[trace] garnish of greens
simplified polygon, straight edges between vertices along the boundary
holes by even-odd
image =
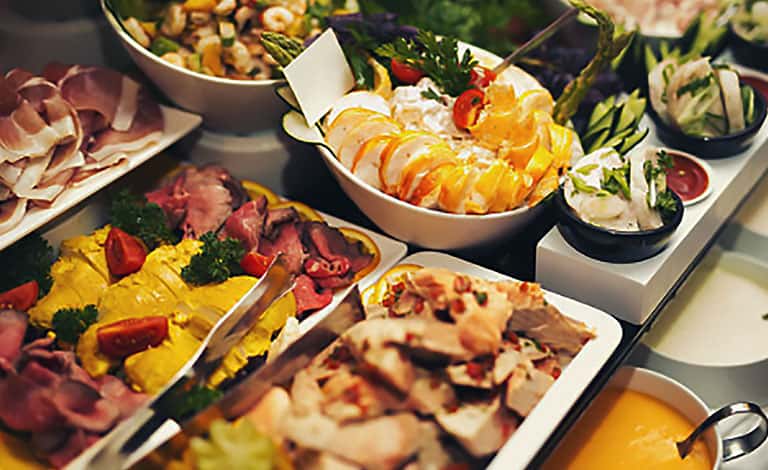
[[[150,251],[162,244],[174,244],[180,239],[168,226],[166,216],[162,209],[156,204],[147,202],[143,196],[137,196],[126,190],[122,190],[113,197],[110,212],[111,225],[141,239]]]
[[[70,344],[76,344],[81,334],[87,330],[89,326],[97,322],[98,318],[98,312],[95,305],[88,305],[82,308],[63,308],[55,312],[52,321],[52,328],[56,335],[57,340]]]
[[[589,119],[586,129],[582,135],[581,140],[587,154],[602,148],[612,147],[621,155],[625,155],[646,137],[649,132],[648,128],[640,130],[639,125],[646,108],[646,99],[640,96],[640,91],[636,90],[624,99],[611,96],[596,105]]]
[[[46,295],[52,286],[53,280],[49,272],[54,260],[53,248],[39,234],[33,233],[22,239],[0,253],[0,263],[4,268],[0,273],[0,292],[4,292],[30,281],[36,281],[39,289],[39,297]]]
[[[646,161],[643,168],[645,180],[650,183],[656,181],[660,178],[664,178],[668,170],[674,167],[674,161],[672,156],[668,154],[665,150],[661,149],[657,154],[658,157],[655,165],[650,161]],[[663,218],[669,218],[676,212],[677,206],[671,190],[668,188],[656,194],[655,202],[651,200],[651,193],[649,192],[646,199],[649,206],[659,211]]]
[[[168,401],[169,409],[167,410],[168,415],[178,420],[191,416],[204,409],[219,399],[223,394],[221,391],[203,386],[199,385],[195,385],[187,391],[183,391],[177,388],[170,396],[174,398]]]
[[[194,467],[201,470],[239,469],[262,470],[269,470],[282,467],[276,464],[279,458],[279,453],[274,443],[270,437],[259,432],[248,419],[242,419],[234,423],[219,419],[211,424],[207,438],[195,437],[190,440],[190,448],[194,457]]]
[[[581,0],[569,0],[570,4],[596,21],[598,29],[598,39],[597,50],[594,57],[574,80],[569,83],[555,103],[553,118],[557,124],[565,125],[576,113],[581,103],[596,80],[599,73],[611,64],[614,59],[620,55],[632,39],[634,32],[624,32],[616,33],[616,29],[614,24],[606,13],[592,6]]]
[[[432,32],[420,30],[415,40],[400,38],[391,43],[379,46],[374,52],[379,56],[394,59],[401,63],[411,66],[421,71],[435,82],[442,91],[451,96],[456,97],[470,88],[471,71],[478,63],[467,49],[458,61],[459,52],[457,39],[450,37],[437,38]]]
[[[184,281],[194,285],[201,285],[224,282],[231,277],[243,273],[240,263],[246,251],[241,242],[233,238],[218,239],[215,233],[209,231],[199,239],[203,244],[199,253],[192,256],[189,265],[182,268],[181,275]]]

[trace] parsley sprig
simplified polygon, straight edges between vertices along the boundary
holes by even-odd
[[[89,326],[95,323],[98,319],[98,311],[95,305],[90,304],[82,308],[63,308],[56,311],[52,320],[52,327],[56,334],[57,339],[61,341],[72,345],[76,344],[81,334],[87,330]]]
[[[202,250],[190,258],[190,263],[182,269],[181,274],[184,281],[194,285],[200,285],[223,282],[230,278],[243,272],[240,263],[246,251],[242,244],[239,240],[228,238],[220,241],[214,232],[208,232],[199,239],[203,242]]]
[[[153,203],[148,203],[145,197],[135,195],[127,190],[121,190],[112,199],[110,211],[110,218],[112,226],[119,228],[132,235],[141,239],[147,247],[151,250],[162,244],[172,244],[178,242],[178,237],[168,226],[166,215],[161,207]]]
[[[458,39],[448,37],[437,38],[434,33],[420,29],[415,40],[398,38],[393,42],[382,45],[375,49],[375,54],[379,56],[393,59],[416,68],[420,70],[435,82],[437,86],[447,94],[456,97],[471,87],[471,70],[478,64],[468,49],[459,59]]]

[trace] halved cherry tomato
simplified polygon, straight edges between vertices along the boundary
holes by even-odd
[[[105,245],[105,251],[108,268],[113,275],[122,276],[136,272],[141,268],[146,258],[146,250],[140,241],[122,230],[113,226],[108,235]]]
[[[481,66],[477,66],[470,71],[471,75],[470,84],[475,86],[478,88],[484,88],[490,85],[491,82],[496,79],[496,74],[490,69]]]
[[[463,129],[467,129],[476,123],[485,101],[485,93],[478,89],[474,88],[465,91],[458,97],[454,104],[453,111],[453,118],[457,127]]]
[[[25,311],[32,307],[38,298],[39,292],[39,287],[36,281],[30,281],[19,286],[4,292],[0,294],[0,307],[5,308],[9,308],[20,311]]]
[[[114,358],[122,358],[144,350],[150,347],[157,347],[168,335],[168,319],[163,316],[151,316],[142,318],[133,318],[120,321],[101,327],[97,331],[97,336],[99,351],[105,355]]]
[[[390,65],[392,73],[397,79],[399,81],[404,84],[411,85],[415,84],[424,76],[423,72],[410,65],[402,63],[392,58]]]
[[[245,273],[252,276],[258,277],[262,277],[267,270],[274,257],[262,255],[256,252],[250,252],[245,255],[241,261],[241,266]]]

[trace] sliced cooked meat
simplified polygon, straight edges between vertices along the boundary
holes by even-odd
[[[500,385],[505,382],[514,371],[524,360],[523,356],[518,351],[512,350],[507,350],[496,357],[492,373],[492,378],[495,385]]]
[[[278,432],[285,417],[291,413],[291,400],[286,391],[280,387],[272,387],[261,399],[257,405],[249,411],[246,417],[259,431],[267,435],[273,435]]]
[[[490,364],[474,361],[463,364],[452,365],[446,368],[446,373],[450,381],[456,385],[482,389],[491,390],[494,386],[492,375],[492,371]]]
[[[361,470],[363,468],[327,452],[311,451],[303,451],[296,459],[294,468],[306,470]]]
[[[394,395],[370,380],[346,370],[342,369],[328,379],[322,386],[323,400],[323,413],[339,422],[344,422],[378,417],[390,410],[399,409],[400,401]]]
[[[78,429],[70,433],[66,442],[60,447],[48,455],[48,460],[53,467],[58,468],[62,468],[79,455],[94,443],[100,439],[100,434],[88,433]]]
[[[319,293],[313,280],[304,274],[297,276],[295,282],[293,292],[296,302],[296,316],[301,317],[306,313],[321,309],[330,304],[333,299],[333,293],[328,290],[324,290]]]
[[[354,273],[351,271],[345,275],[341,276],[335,276],[320,278],[316,278],[315,281],[320,288],[324,289],[328,289],[332,290],[347,287],[353,284],[354,280]]]
[[[177,227],[181,222],[186,214],[186,210],[189,197],[189,194],[184,187],[185,183],[185,177],[183,172],[169,184],[147,193],[145,195],[148,202],[156,204],[161,207],[166,215],[169,224],[171,228]]]
[[[507,389],[505,401],[506,406],[522,417],[527,417],[552,384],[554,380],[551,376],[536,369],[527,369],[519,366],[512,374],[507,383]]]
[[[433,415],[457,403],[457,398],[451,385],[441,377],[424,369],[415,368],[416,377],[411,388],[408,392],[406,405],[414,409],[423,415]]]
[[[298,415],[305,415],[320,412],[322,403],[325,398],[323,392],[315,379],[306,371],[302,370],[295,375],[291,386],[291,395],[293,403],[293,412]]]
[[[52,400],[58,411],[67,421],[68,425],[90,432],[101,433],[113,428],[120,416],[120,410],[112,403],[102,398],[97,391],[82,383],[70,380],[66,380],[59,385],[53,395]]]
[[[297,226],[294,224],[284,224],[279,227],[276,238],[270,239],[263,237],[259,244],[259,253],[268,257],[275,256],[282,253],[287,268],[293,273],[301,273],[303,264],[306,256]]]
[[[286,208],[270,209],[267,214],[264,226],[264,236],[271,239],[274,238],[276,230],[281,224],[292,222],[297,222],[300,220],[298,212],[293,207],[284,207]]]
[[[419,443],[419,421],[413,414],[403,413],[377,418],[341,426],[326,450],[368,468],[389,469],[398,468],[417,451]]]
[[[523,331],[532,338],[558,351],[562,351],[574,355],[580,350],[585,343],[595,336],[583,323],[571,319],[563,315],[553,305],[542,305],[541,307],[516,309],[509,320],[507,327],[508,331]]]
[[[353,347],[353,352],[358,359],[366,369],[395,389],[403,393],[407,393],[411,388],[415,377],[415,373],[413,365],[403,351],[393,346],[373,346],[364,350],[356,350]]]
[[[517,427],[517,420],[506,412],[500,404],[500,399],[498,395],[489,402],[466,403],[461,405],[453,412],[436,415],[436,420],[445,431],[457,439],[467,451],[476,457],[483,457],[498,451]]]
[[[185,178],[184,189],[189,195],[187,202],[186,215],[181,225],[185,238],[198,238],[208,232],[217,231],[233,211],[233,199],[231,193],[215,175],[189,167],[184,173]]]
[[[266,210],[267,202],[266,198],[262,196],[255,200],[247,202],[241,206],[231,215],[226,220],[222,231],[219,237],[228,237],[240,240],[243,244],[247,251],[258,251],[260,239],[263,233],[264,222],[266,217]]]
[[[338,259],[345,258],[349,263],[351,272],[359,272],[370,264],[372,257],[370,254],[363,253],[360,244],[348,242],[340,231],[321,222],[310,222],[305,224],[305,230],[311,243],[317,250],[321,257],[329,261],[334,261]]]
[[[2,340],[0,343],[0,362],[6,361],[9,366],[15,363],[21,353],[21,348],[27,328],[27,315],[13,310],[2,310],[0,313],[0,337]]]

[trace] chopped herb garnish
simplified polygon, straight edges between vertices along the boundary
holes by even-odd
[[[58,340],[70,344],[76,344],[81,334],[87,330],[89,326],[97,322],[98,318],[98,311],[94,305],[88,305],[82,308],[63,308],[55,312],[52,321],[52,327]]]
[[[173,399],[169,404],[169,410],[167,410],[170,416],[178,420],[185,417],[192,415],[204,409],[217,400],[224,394],[221,391],[202,386],[196,385],[186,392],[179,391],[173,394]]]
[[[182,279],[190,284],[199,285],[224,282],[229,278],[243,273],[240,263],[245,253],[245,249],[240,241],[232,238],[218,239],[215,233],[209,231],[200,238],[203,243],[201,250],[191,258],[190,263],[181,270]]]
[[[4,292],[31,281],[36,281],[39,289],[39,297],[42,297],[48,293],[53,283],[50,270],[54,260],[53,250],[46,240],[36,233],[32,233],[0,253],[0,263],[4,268],[0,273],[0,292]]]
[[[618,194],[619,192],[627,199],[631,199],[631,194],[628,181],[629,171],[629,167],[627,163],[621,167],[613,169],[603,168],[603,179],[601,183],[601,188],[612,194]]]
[[[714,79],[714,75],[710,73],[703,77],[697,78],[679,88],[676,93],[677,97],[681,97],[687,93],[694,94],[699,90],[707,88]]]
[[[599,165],[597,164],[590,164],[577,168],[575,171],[579,173],[584,175],[588,175],[590,173],[595,169],[599,167]]]
[[[569,176],[573,184],[574,188],[577,192],[581,192],[589,194],[596,193],[598,189],[587,184],[584,180],[577,176],[572,173]]]
[[[663,218],[668,218],[675,214],[677,210],[677,203],[670,189],[662,192],[657,195],[655,209],[657,209],[662,217]]]
[[[125,189],[116,194],[112,200],[110,211],[111,225],[141,239],[150,251],[162,244],[169,244],[178,242],[178,237],[168,226],[166,215],[160,206],[149,202],[142,196],[137,196]]]
[[[441,95],[434,90],[434,89],[430,87],[426,90],[421,92],[421,96],[427,99],[431,99],[436,101],[441,102]]]
[[[488,294],[484,292],[473,291],[473,294],[476,300],[479,305],[483,306],[487,303],[488,299]]]

